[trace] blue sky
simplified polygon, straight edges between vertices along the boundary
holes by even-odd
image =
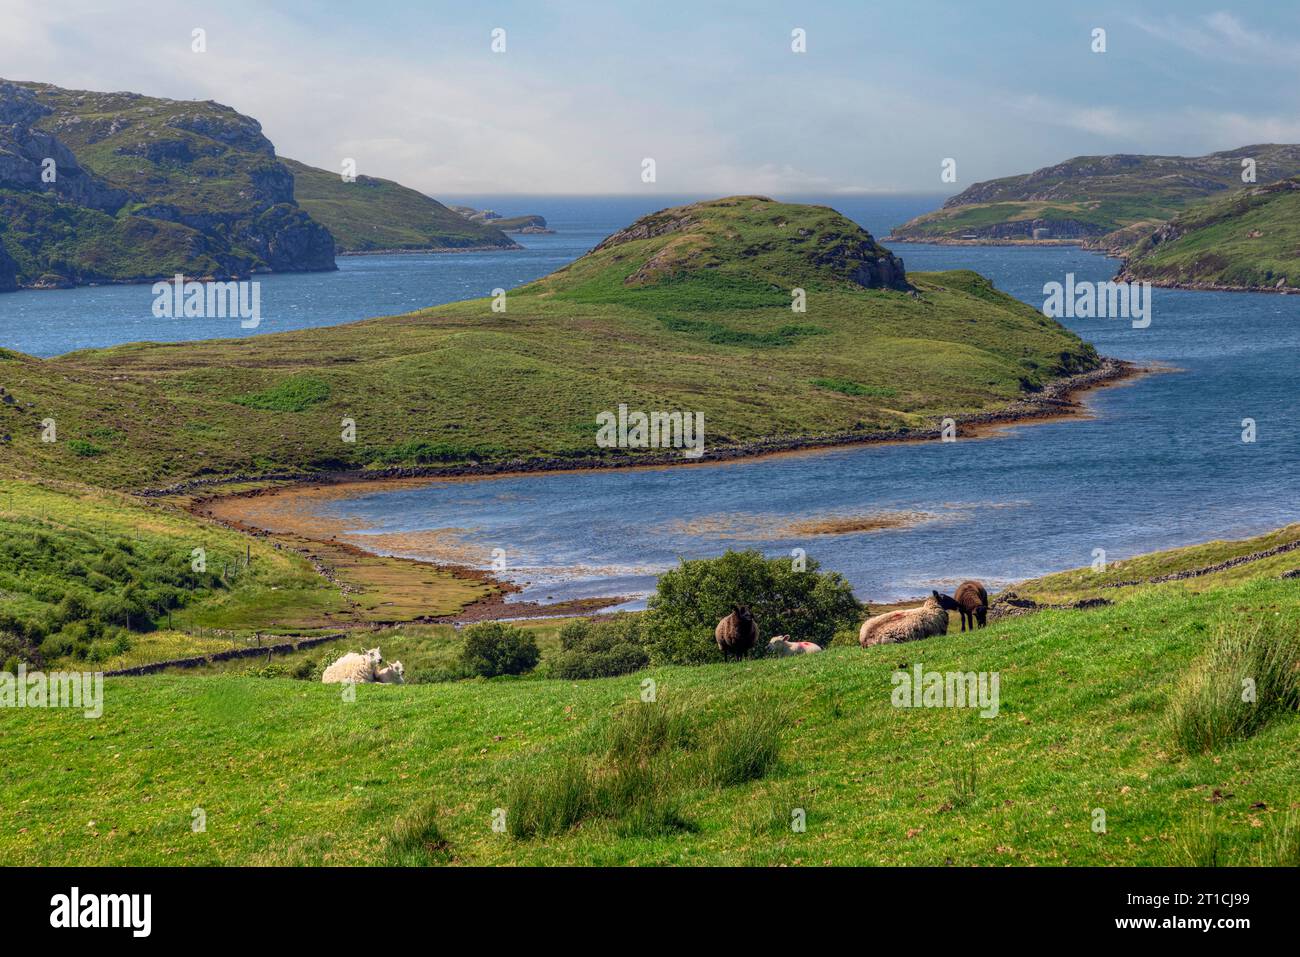
[[[840,191],[953,191],[938,178],[942,159],[957,159],[957,187],[1087,154],[1126,152],[1196,154],[1258,142],[1300,142],[1300,4],[1292,2],[952,2],[559,2],[279,2],[167,3],[0,0],[0,70],[5,76],[91,89],[123,89],[176,98],[216,99],[258,118],[282,154],[332,169],[351,156],[362,173],[390,177],[435,195],[463,193],[832,193]],[[789,35],[796,26],[807,31],[807,54],[792,54]],[[641,183],[642,158],[656,159],[657,183]],[[191,30],[207,30],[208,52],[191,52]],[[1092,29],[1106,29],[1107,52],[1092,53]],[[490,32],[506,29],[506,53],[492,53]]]

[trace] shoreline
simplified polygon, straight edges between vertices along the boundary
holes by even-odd
[[[1105,251],[1104,247],[1088,246],[1089,239],[1084,238],[1066,239],[1016,239],[1008,238],[1004,239],[988,238],[966,239],[947,237],[919,238],[908,238],[891,235],[881,238],[880,243],[949,245],[954,246],[1078,246],[1095,251]]]
[[[527,248],[521,244],[514,242],[508,246],[485,244],[457,247],[401,248],[365,250],[355,250],[336,252],[336,258],[347,257],[387,255],[418,255],[481,252],[511,252],[523,250]]]
[[[307,504],[318,499],[335,500],[384,488],[413,487],[435,481],[469,481],[563,471],[604,471],[615,466],[575,466],[573,462],[551,459],[532,469],[508,468],[508,462],[493,470],[442,470],[432,474],[365,475],[340,473],[281,478],[286,484],[222,494],[217,486],[184,506],[191,514],[246,534],[271,537],[289,536],[331,547],[341,546],[365,555],[382,556],[342,537],[347,523],[307,512]],[[1160,370],[1105,356],[1096,369],[1057,380],[1036,394],[1024,397],[1001,409],[968,415],[959,420],[959,434],[976,440],[991,438],[1010,427],[1086,416],[1086,406],[1076,398],[1098,388],[1112,387]],[[447,623],[599,612],[628,600],[626,596],[610,599],[582,598],[551,604],[506,601],[506,595],[521,590],[518,585],[462,563],[404,557],[409,561],[472,578],[492,586],[493,594],[438,620]],[[830,444],[823,439],[791,440],[792,448],[772,448],[765,444],[752,444],[733,449],[731,456],[698,462],[677,456],[663,463],[634,462],[629,468],[662,468],[684,464],[736,463],[774,455],[809,454],[857,445],[929,441],[941,437],[938,429],[905,436],[870,437],[854,433]],[[238,478],[219,480],[234,485]]]
[[[1287,295],[1300,294],[1300,286],[1237,286],[1204,281],[1187,282],[1176,280],[1148,278],[1134,275],[1128,272],[1126,268],[1122,268],[1116,274],[1115,281],[1132,283],[1145,282],[1156,288],[1176,289],[1201,292],[1262,293],[1277,295]]]
[[[133,490],[136,496],[158,498],[219,489],[225,485],[288,481],[294,485],[205,496],[205,500],[282,492],[289,488],[309,484],[356,484],[375,487],[375,483],[411,480],[466,479],[521,476],[530,474],[717,465],[777,455],[808,453],[866,445],[895,444],[930,441],[941,438],[940,426],[910,430],[885,432],[847,432],[765,439],[714,448],[697,460],[675,453],[573,458],[547,456],[442,466],[396,466],[379,469],[352,469],[323,472],[285,472],[257,475],[237,475],[185,480],[165,486]],[[954,416],[958,437],[983,438],[1013,426],[1041,423],[1084,415],[1086,407],[1075,399],[1093,390],[1110,387],[1162,370],[1156,367],[1104,356],[1095,369],[1051,381],[1041,391],[1024,395],[999,409]]]
[[[490,245],[479,245],[460,247],[441,247],[417,249],[388,249],[335,252],[335,259],[349,257],[375,255],[416,255],[485,252],[514,252],[526,250],[526,246],[513,241],[510,246]],[[74,289],[119,286],[141,286],[164,282],[171,283],[175,278],[175,274],[167,276],[119,279],[108,279],[92,282],[60,284],[19,284],[11,289],[0,289],[0,294],[29,291],[65,291]],[[284,270],[256,270],[244,277],[184,276],[184,282],[217,283],[251,281],[260,276],[289,275],[336,272],[338,268],[336,263],[328,268]]]

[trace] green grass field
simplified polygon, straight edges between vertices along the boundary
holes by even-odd
[[[1201,863],[1212,837],[1219,862],[1291,863],[1286,823],[1300,802],[1300,717],[1292,711],[1207,755],[1180,751],[1169,718],[1177,688],[1214,636],[1268,622],[1293,630],[1300,622],[1300,582],[1263,579],[1198,594],[1169,585],[1145,600],[1089,612],[1044,612],[977,632],[867,650],[833,646],[821,656],[651,670],[620,678],[575,682],[517,679],[406,686],[361,686],[349,703],[336,687],[286,679],[223,675],[107,680],[103,718],[52,710],[13,710],[0,725],[7,770],[0,787],[0,862],[7,864],[381,864],[399,857],[406,863],[1092,865]],[[590,814],[544,838],[494,832],[493,811],[531,802],[588,763],[600,770],[619,726],[643,727],[655,708],[675,710],[687,743],[668,746],[641,787],[668,789],[673,811],[663,816]],[[926,669],[999,672],[1001,710],[991,719],[965,709],[891,707],[891,674],[918,663]],[[740,766],[717,743],[770,733],[777,714],[777,763],[752,762],[731,778],[703,772]],[[645,679],[656,682],[657,702],[639,700]],[[195,808],[206,814],[206,832],[191,830]],[[789,827],[798,808],[807,815],[804,833]],[[1106,833],[1093,831],[1097,808],[1105,811]]]
[[[1013,591],[1042,603],[1057,604],[1092,598],[1126,601],[1143,598],[1153,591],[1174,587],[1198,593],[1261,578],[1273,578],[1300,568],[1300,549],[1284,551],[1176,582],[1150,584],[1151,580],[1193,570],[1209,569],[1227,562],[1283,548],[1300,540],[1300,525],[1293,524],[1267,534],[1239,540],[1215,541],[1137,556],[1123,561],[1109,562],[1102,571],[1084,568],[1053,574],[1016,585]]]

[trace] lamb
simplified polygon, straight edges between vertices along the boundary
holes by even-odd
[[[933,590],[931,596],[918,608],[890,612],[867,619],[861,627],[859,638],[860,645],[865,648],[877,645],[899,643],[919,640],[935,635],[946,634],[948,627],[948,612],[942,607],[941,596]]]
[[[742,659],[758,641],[758,626],[748,606],[733,605],[731,613],[719,621],[715,629],[715,640],[725,659],[735,656],[737,660]]]
[[[329,665],[322,674],[322,683],[370,683],[376,681],[377,670],[382,660],[380,649],[374,648],[362,654],[353,652],[344,655]]]
[[[397,661],[376,671],[375,680],[379,683],[404,684],[404,666],[400,661]]]
[[[787,635],[773,637],[767,644],[767,654],[771,656],[785,656],[816,653],[823,650],[821,646],[813,642],[803,641],[791,641]]]

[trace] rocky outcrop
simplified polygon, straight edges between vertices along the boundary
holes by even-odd
[[[663,210],[646,216],[606,238],[591,251],[596,254],[635,242],[671,237],[624,284],[642,285],[689,271],[712,268],[724,262],[736,265],[751,263],[761,271],[763,262],[777,256],[790,256],[839,281],[854,283],[862,287],[911,291],[903,261],[879,243],[864,229],[827,207],[811,207],[820,214],[807,225],[789,221],[772,199],[759,196],[738,196]],[[742,233],[732,212],[749,221],[743,232],[765,228],[776,230],[731,249]]]
[[[197,277],[240,278],[261,271],[313,271],[335,269],[333,236],[295,203],[293,174],[279,160],[256,120],[214,102],[183,103],[126,93],[95,93],[0,80],[0,205],[6,216],[0,224],[0,289],[61,287],[88,282],[139,282],[168,277],[178,270]],[[112,156],[130,158],[127,164],[110,161]]]
[[[1040,603],[1031,598],[1019,596],[1014,592],[1009,592],[997,597],[989,609],[988,618],[993,621],[1022,616],[1046,609],[1063,610],[1085,610],[1113,605],[1110,600],[1101,598],[1088,598],[1069,603],[1052,604]]]
[[[39,103],[31,91],[16,84],[0,81],[0,188],[51,194],[69,202],[114,214],[124,205],[128,197],[124,191],[112,188],[99,181],[79,165],[74,154],[52,134],[34,128],[33,124],[52,113],[52,109]]]

